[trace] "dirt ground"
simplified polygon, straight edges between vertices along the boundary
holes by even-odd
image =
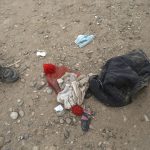
[[[65,65],[84,74],[91,73],[98,73],[102,65],[111,57],[123,54],[133,49],[140,48],[144,50],[150,58],[150,0],[92,0],[38,0],[0,0],[0,64],[4,66],[11,66],[16,68],[20,73],[21,79],[13,84],[4,84],[0,83],[0,144],[1,150],[150,150],[150,99],[150,87],[143,90],[135,97],[132,104],[122,108],[111,108],[105,106],[93,98],[86,100],[85,104],[90,106],[96,113],[95,120],[92,120],[93,129],[90,129],[87,133],[83,133],[80,126],[80,119],[67,112],[62,117],[58,117],[54,110],[57,105],[55,93],[50,94],[47,89],[47,84],[39,90],[34,86],[34,83],[40,83],[45,79],[42,74],[43,70],[42,63],[54,63],[58,65]],[[94,34],[96,37],[94,41],[84,48],[79,48],[75,45],[74,40],[80,34]],[[19,116],[18,120],[11,120],[10,115],[11,111],[23,111],[25,115]],[[43,58],[36,57],[36,52],[38,49],[47,51],[47,56]],[[61,124],[60,119],[66,119],[67,117],[74,120],[70,124],[65,122]]]

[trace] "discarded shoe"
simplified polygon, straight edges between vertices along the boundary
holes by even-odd
[[[7,67],[4,67],[0,66],[0,80],[1,82],[10,83],[17,81],[19,79],[19,75],[16,71],[11,68]]]
[[[84,112],[81,118],[81,127],[83,131],[87,132],[89,130],[91,121],[93,114],[93,112],[85,110],[84,111]]]

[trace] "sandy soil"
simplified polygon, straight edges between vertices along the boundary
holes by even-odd
[[[150,58],[150,0],[125,0],[127,1],[118,0],[65,0],[0,0],[0,65],[8,66],[16,62],[19,62],[13,66],[21,73],[21,80],[13,84],[4,84],[0,83],[0,142],[1,150],[93,150],[150,150],[150,123],[146,117],[150,117],[150,87],[143,90],[134,98],[134,102],[129,106],[122,108],[110,108],[105,106],[93,98],[88,99],[85,103],[91,107],[96,113],[96,120],[92,120],[93,129],[86,133],[83,133],[80,126],[79,119],[68,112],[61,117],[57,116],[53,108],[57,106],[56,95],[47,93],[47,85],[40,90],[35,89],[34,82],[40,83],[44,78],[42,74],[42,64],[47,63],[64,64],[75,70],[79,70],[81,73],[86,74],[91,72],[98,73],[102,65],[111,57],[123,54],[133,49],[140,48],[144,50]],[[94,34],[96,37],[93,43],[81,49],[74,44],[74,40],[80,34]],[[20,117],[15,121],[10,118],[11,111],[15,111],[19,112],[21,110],[25,113],[24,116]],[[47,56],[44,58],[37,58],[36,53],[37,49],[41,49],[47,51]],[[65,123],[60,124],[59,119],[69,117],[75,121],[70,124]]]

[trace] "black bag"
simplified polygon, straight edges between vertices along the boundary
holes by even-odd
[[[99,75],[93,76],[89,81],[89,89],[90,93],[94,95],[97,99],[106,105],[114,107],[119,107],[124,106],[132,102],[132,96],[134,95],[140,90],[144,87],[148,85],[148,82],[150,78],[150,62],[148,58],[142,50],[134,50],[129,53],[125,55],[112,58],[106,62],[107,63],[103,66],[102,71]]]

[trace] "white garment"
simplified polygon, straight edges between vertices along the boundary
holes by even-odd
[[[59,79],[58,78],[58,83],[60,87],[62,90],[62,91],[58,93],[57,97],[57,101],[63,104],[64,104],[64,108],[66,109],[70,109],[71,107],[72,106],[76,104],[81,105],[83,102],[85,95],[86,91],[88,88],[88,83],[89,77],[84,75],[80,75],[78,78],[77,75],[73,73],[69,73],[67,72],[66,74]],[[59,81],[63,81],[64,82],[59,82]]]

